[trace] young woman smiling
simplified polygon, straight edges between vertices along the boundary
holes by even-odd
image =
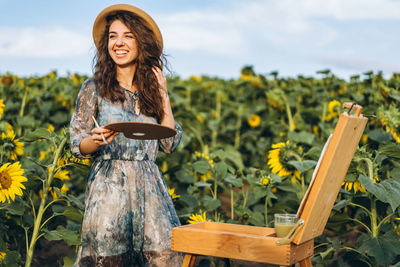
[[[122,4],[111,6],[105,9],[97,16],[93,29],[93,36],[97,51],[95,59],[94,78],[86,81],[82,86],[70,124],[71,150],[78,158],[90,154],[94,161],[89,174],[85,200],[85,211],[82,227],[82,241],[74,266],[181,266],[183,255],[170,251],[171,229],[180,224],[163,178],[155,162],[159,148],[170,154],[180,142],[182,132],[180,126],[175,122],[169,100],[166,79],[162,73],[163,61],[162,51],[163,43],[161,34],[156,24],[147,13],[131,5]],[[124,121],[155,123],[175,129],[177,133],[174,137],[157,140],[145,140],[129,139],[115,131],[95,126],[95,120],[101,125]]]

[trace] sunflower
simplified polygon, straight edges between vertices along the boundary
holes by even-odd
[[[387,132],[391,134],[394,140],[398,143],[400,143],[400,135],[395,129],[395,128],[390,125],[386,119],[387,118],[382,118],[381,122],[384,127],[386,131]]]
[[[51,124],[49,124],[47,128],[47,130],[51,133],[53,133],[55,129],[53,125]]]
[[[336,117],[340,114],[339,113],[337,110],[338,106],[340,108],[341,105],[339,101],[335,100],[331,100],[328,105],[328,109],[329,113],[325,118],[326,121],[329,121],[335,117]]]
[[[2,99],[0,99],[0,120],[4,112],[4,108],[5,106]]]
[[[212,178],[212,173],[213,172],[209,171],[205,174],[199,175],[199,178],[203,181],[205,182],[206,181]]]
[[[6,255],[6,253],[4,252],[0,252],[0,260],[4,260],[4,259]]]
[[[260,116],[256,114],[252,114],[250,118],[248,120],[248,124],[253,128],[254,128],[260,125],[261,120]]]
[[[300,173],[291,166],[286,163],[289,161],[290,157],[289,153],[293,149],[289,143],[289,141],[285,142],[287,143],[282,142],[275,144],[271,145],[272,149],[268,152],[268,164],[270,167],[273,173],[274,173],[281,177],[292,175],[293,175],[293,177],[292,181],[294,181],[294,178],[300,179]]]
[[[0,145],[2,145],[3,149],[3,153],[8,156],[11,160],[17,160],[17,157],[23,155],[23,151],[24,145],[22,142],[19,142],[19,139],[15,139],[15,134],[11,126],[10,125],[7,129],[6,133],[1,133],[0,138]]]
[[[189,80],[194,81],[199,83],[200,81],[201,83],[202,78],[201,77],[196,75],[193,75],[189,77]]]
[[[203,158],[208,161],[208,162],[213,169],[214,166],[214,162],[210,157],[210,156],[204,153],[201,153],[197,151],[194,152],[197,157],[199,158]]]
[[[363,193],[367,192],[366,191],[366,189],[364,188],[360,182],[361,181],[355,180],[357,181],[344,181],[342,184],[345,190],[351,192],[349,191],[353,190],[355,194],[356,193],[359,191]]]
[[[54,187],[50,189],[50,192],[54,200],[59,198],[59,196],[57,192],[55,191]],[[69,189],[66,185],[67,184],[63,184],[63,185],[60,190],[61,193],[65,195]]]
[[[172,199],[175,199],[180,197],[180,195],[175,194],[175,188],[169,188],[168,186],[168,191]]]
[[[205,120],[203,116],[201,115],[197,115],[196,118],[200,123],[204,123],[204,119]]]
[[[0,202],[4,202],[7,200],[10,204],[10,202],[15,200],[15,195],[22,196],[23,193],[21,189],[25,189],[25,186],[21,183],[27,181],[27,178],[23,176],[24,171],[21,167],[20,162],[16,162],[12,164],[6,163],[0,167]]]
[[[263,177],[260,182],[262,184],[260,185],[266,186],[270,183],[270,179],[267,177]]]
[[[191,224],[198,223],[198,222],[211,221],[209,218],[207,221],[206,213],[205,211],[202,215],[200,210],[200,214],[196,213],[197,214],[192,214],[189,218],[188,222]]]

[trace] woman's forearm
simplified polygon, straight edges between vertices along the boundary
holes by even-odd
[[[166,126],[171,128],[175,128],[175,122],[171,107],[169,98],[167,93],[165,91],[165,95],[163,97],[163,102],[164,116],[161,122],[161,125]]]

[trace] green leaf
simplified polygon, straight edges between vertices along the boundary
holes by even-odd
[[[16,201],[9,203],[11,204],[6,204],[4,207],[7,211],[9,213],[20,216],[23,215],[25,210],[23,201],[21,200],[16,200]]]
[[[226,155],[225,151],[224,151],[220,149],[218,150],[217,151],[213,153],[215,157],[217,157],[222,161],[224,161],[226,157]]]
[[[265,197],[267,195],[267,191],[266,188],[258,186],[254,188],[253,193],[255,199],[259,199]]]
[[[47,232],[44,236],[47,240],[51,241],[56,240],[64,240],[69,246],[74,245],[80,245],[80,235],[78,231],[73,231],[65,229],[63,226],[58,226],[56,230],[51,231],[47,231]]]
[[[291,160],[291,161],[287,162],[294,167],[302,173],[314,167],[317,163],[316,161],[312,160],[306,160],[301,162],[299,161],[295,161]]]
[[[62,215],[63,215],[72,220],[76,222],[82,223],[83,216],[82,212],[78,209],[71,206],[69,206],[63,211]]]
[[[209,165],[208,161],[202,160],[200,160],[195,162],[191,165],[195,171],[201,174],[206,174],[211,168],[210,163]]]
[[[18,125],[24,128],[33,128],[35,125],[35,121],[34,117],[29,115],[25,115],[24,117],[17,117],[17,121]]]
[[[63,124],[69,121],[69,114],[66,112],[58,111],[52,116],[50,118],[51,121],[56,124]]]
[[[263,214],[259,212],[253,212],[250,219],[250,223],[256,226],[265,227],[265,218]]]
[[[350,201],[346,199],[344,199],[340,201],[333,206],[333,210],[339,211],[346,206],[347,206],[347,205]]]
[[[234,187],[238,187],[239,188],[243,186],[243,184],[242,180],[235,177],[229,174],[223,181],[228,184],[230,184],[234,186]]]
[[[288,133],[288,139],[297,143],[303,143],[307,144],[312,145],[314,141],[315,135],[304,131],[298,132],[294,132],[292,131]]]
[[[391,179],[387,179],[379,183],[373,183],[367,176],[360,174],[359,180],[366,190],[372,194],[378,199],[383,202],[390,204],[393,211],[400,206],[400,184],[397,180]]]
[[[260,179],[253,175],[250,174],[245,176],[245,181],[246,179],[249,183],[249,184],[254,186],[255,185],[259,185],[259,181]]]
[[[398,181],[400,181],[400,167],[396,167],[391,170],[390,171],[390,177],[397,180]]]
[[[185,169],[180,169],[182,170],[177,171],[174,176],[179,182],[188,184],[193,182],[194,179],[193,176],[190,175],[189,171]]]
[[[400,253],[400,246],[399,241],[397,235],[392,231],[390,231],[379,237],[362,236],[356,241],[359,245],[359,252],[368,254],[376,259],[376,261],[383,265],[390,264]]]
[[[400,146],[394,143],[384,143],[379,146],[379,153],[386,155],[386,156],[398,159],[400,159]]]
[[[210,187],[212,184],[202,181],[199,181],[194,184],[196,187]]]
[[[281,177],[274,173],[272,173],[270,174],[271,182],[274,183],[281,183],[282,181]]]
[[[390,134],[385,132],[380,129],[376,129],[371,131],[368,133],[368,138],[375,141],[379,143],[388,142],[392,140],[392,138]]]
[[[231,146],[227,146],[225,149],[226,154],[226,158],[230,161],[240,170],[244,168],[244,166],[241,153]]]
[[[220,119],[210,119],[208,122],[208,126],[211,131],[216,131],[218,130],[219,122],[220,124]]]
[[[20,260],[21,256],[18,251],[9,251],[8,253],[7,251],[5,258],[4,257],[4,262],[5,266],[10,267],[16,267],[20,266]]]
[[[300,191],[301,190],[295,187],[291,184],[281,184],[277,186],[277,188],[283,191],[288,192],[296,193]]]
[[[214,167],[216,171],[217,178],[219,179],[223,179],[227,174],[228,167],[226,163],[224,162],[217,162],[219,163],[215,163],[215,167]]]
[[[198,202],[197,202],[196,198],[191,195],[187,194],[182,195],[179,199],[181,201],[182,201],[190,207],[195,208],[198,206]]]
[[[66,255],[63,259],[63,267],[73,267],[75,261],[67,256]]]
[[[57,194],[73,203],[81,210],[84,210],[84,204],[76,197],[70,194],[68,195],[61,193],[61,192],[57,187],[53,187],[53,188],[57,193]]]
[[[216,209],[220,206],[221,206],[221,201],[219,199],[215,199],[209,198],[211,199],[206,199],[204,200],[204,204],[206,211],[212,211]]]
[[[35,130],[35,131],[27,133],[26,135],[21,138],[25,141],[35,141],[39,139],[50,139],[51,137],[51,133],[45,128],[39,128]]]

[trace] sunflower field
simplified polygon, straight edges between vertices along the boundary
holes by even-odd
[[[170,156],[160,152],[157,162],[163,174],[182,224],[210,221],[273,227],[274,213],[295,213],[306,190],[323,147],[336,124],[344,102],[352,102],[363,106],[363,113],[369,120],[332,211],[323,235],[315,239],[315,253],[312,259],[313,266],[400,266],[400,132],[400,74],[396,73],[385,79],[381,73],[368,72],[353,76],[347,81],[336,76],[329,70],[318,71],[314,77],[280,77],[278,72],[258,75],[251,66],[244,66],[237,80],[203,76],[192,76],[187,79],[168,77],[169,93],[176,121],[182,126],[184,133],[179,147]],[[87,77],[73,73],[61,78],[55,70],[44,76],[20,77],[10,73],[0,74],[0,266],[72,266],[80,241],[80,231],[84,208],[86,183],[91,161],[74,158],[69,151],[69,123],[80,87]],[[203,257],[199,266],[219,266],[220,259]],[[231,259],[231,266],[242,266]]]

